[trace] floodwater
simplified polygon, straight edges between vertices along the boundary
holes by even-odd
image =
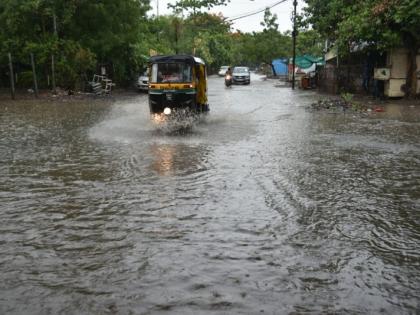
[[[250,86],[223,87],[223,78],[209,78],[210,113],[186,129],[156,127],[149,121],[147,95],[139,94],[108,102],[3,102],[0,108],[0,314],[338,314],[420,314],[420,106],[387,106],[384,113],[361,114],[308,110],[308,105],[317,98],[315,93],[274,87],[275,82],[254,76]]]

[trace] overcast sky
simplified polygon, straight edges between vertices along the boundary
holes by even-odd
[[[221,6],[213,8],[211,12],[217,13],[221,12],[226,17],[232,18],[246,13],[250,13],[261,10],[278,2],[279,0],[233,0],[226,6]],[[287,30],[292,30],[291,16],[293,9],[293,0],[286,0],[285,2],[277,5],[270,9],[271,13],[277,15],[277,22],[279,25],[279,31],[283,32]],[[263,28],[260,24],[263,20],[264,12],[233,21],[232,30],[238,29],[243,32],[261,31]],[[177,0],[151,0],[151,4],[153,8],[152,14],[157,14],[157,5],[159,2],[159,15],[172,14],[171,10],[166,9],[168,3],[174,4]],[[298,13],[300,10],[301,4],[304,0],[300,0],[298,3]]]

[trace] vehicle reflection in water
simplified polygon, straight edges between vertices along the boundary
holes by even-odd
[[[176,147],[172,145],[161,145],[153,144],[150,149],[151,149],[151,153],[154,158],[152,164],[152,169],[160,175],[169,175],[172,173],[174,166],[174,156],[176,153]]]
[[[189,146],[182,144],[162,144],[154,143],[150,145],[150,149],[152,160],[151,165],[151,169],[160,175],[165,176],[189,173],[193,173],[199,171],[203,168],[203,157],[207,155],[207,150],[200,147]]]

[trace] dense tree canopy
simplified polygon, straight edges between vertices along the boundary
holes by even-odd
[[[420,0],[355,0],[351,1],[343,0],[332,0],[328,1],[318,0],[306,0],[307,6],[305,9],[307,21],[312,25],[314,29],[335,44],[341,54],[350,53],[351,47],[364,45],[371,49],[380,50],[384,51],[389,48],[394,47],[405,47],[409,50],[410,60],[410,64],[408,74],[409,84],[414,93],[416,84],[415,75],[416,65],[415,56],[420,46]]]
[[[231,0],[180,0],[169,6],[173,9],[173,14],[162,16],[148,15],[150,8],[150,0],[94,0],[1,0],[0,5],[0,71],[0,85],[8,84],[6,80],[1,81],[7,71],[7,53],[12,53],[14,62],[19,72],[18,86],[26,87],[31,86],[32,75],[29,63],[29,54],[34,54],[41,87],[49,87],[47,80],[51,75],[51,64],[53,55],[55,60],[55,72],[58,85],[71,88],[83,88],[83,83],[90,79],[93,73],[98,73],[98,65],[105,65],[110,68],[112,77],[118,85],[130,84],[147,65],[147,59],[150,53],[169,54],[181,53],[198,55],[205,60],[211,71],[215,71],[220,65],[233,65],[238,64],[256,66],[264,62],[269,64],[272,59],[291,56],[291,32],[278,32],[278,18],[267,9],[261,23],[264,27],[263,31],[250,33],[232,32],[231,25],[224,16],[207,12],[209,8],[227,4]],[[298,53],[319,53],[319,36],[313,31],[303,31],[298,42]]]
[[[312,24],[313,28],[329,39],[338,43],[341,49],[346,49],[350,43],[370,43],[378,48],[387,48],[402,44],[408,41],[412,43],[420,41],[420,0],[357,0],[353,1],[339,0],[326,1],[320,0],[306,0],[307,6],[305,9],[307,14],[307,21]]]
[[[0,5],[0,59],[3,64],[8,51],[12,53],[16,63],[27,64],[29,59],[29,53],[34,53],[39,70],[48,72],[51,56],[55,54],[57,62],[56,68],[59,84],[66,85],[72,85],[84,76],[88,70],[94,70],[97,63],[111,63],[116,80],[123,82],[126,78],[130,77],[138,64],[139,56],[147,53],[147,49],[138,44],[148,24],[146,13],[149,9],[149,0],[122,0],[118,1],[108,0],[95,1],[85,0],[72,1],[64,0],[1,0]]]

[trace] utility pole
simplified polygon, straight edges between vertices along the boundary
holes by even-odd
[[[293,30],[292,34],[293,42],[293,53],[292,64],[293,68],[292,77],[292,89],[296,88],[295,87],[295,70],[296,52],[296,39],[297,35],[296,22],[296,14],[297,0],[294,0],[293,4],[294,8],[293,15]]]
[[[182,23],[178,17],[177,17],[173,20],[172,24],[175,30],[175,52],[177,55],[179,51],[178,44],[179,39],[181,30],[181,23]]]
[[[157,16],[159,19],[159,0],[156,0],[157,4]]]
[[[52,82],[53,94],[56,95],[56,89],[55,72],[55,61],[54,54],[52,54],[51,59],[52,80]],[[53,19],[54,33],[57,40],[57,27],[56,16],[55,11],[53,15]]]

